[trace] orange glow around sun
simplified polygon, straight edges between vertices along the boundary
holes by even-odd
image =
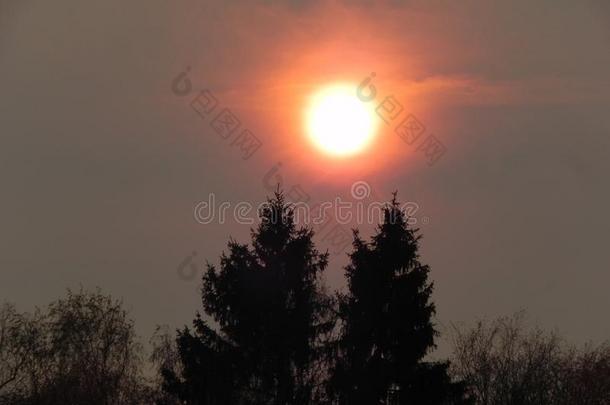
[[[413,103],[421,86],[407,85],[394,77],[402,77],[412,70],[408,61],[391,58],[392,44],[375,38],[364,38],[357,47],[339,37],[335,40],[321,43],[304,41],[302,47],[285,63],[276,65],[271,73],[267,71],[252,78],[253,85],[246,101],[222,97],[233,105],[244,102],[244,110],[251,112],[252,122],[260,122],[260,132],[269,136],[263,153],[266,161],[281,162],[286,178],[293,176],[305,183],[343,184],[386,173],[396,167],[406,170],[417,169],[418,160],[410,158],[415,152],[395,132],[395,126],[410,111],[425,111],[421,96]],[[383,120],[377,110],[380,103],[391,94],[404,106],[405,113],[394,122],[389,123]],[[371,76],[371,72],[377,73],[367,85],[364,94],[372,94],[368,85],[377,89],[374,97],[361,100],[358,95],[363,82]],[[378,57],[371,58],[372,49]]]
[[[357,84],[333,84],[318,90],[310,99],[305,112],[305,127],[307,135],[316,147],[324,153],[337,157],[351,156],[363,151],[370,145],[376,135],[378,124],[378,118],[372,108],[358,98],[356,92]]]

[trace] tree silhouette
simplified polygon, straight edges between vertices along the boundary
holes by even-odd
[[[470,392],[478,405],[533,405],[542,404],[565,405],[606,405],[610,403],[610,345],[608,341],[596,347],[588,345],[581,349],[567,343],[554,332],[546,332],[538,327],[528,328],[526,314],[521,312],[509,317],[503,317],[489,321],[478,321],[473,328],[454,328],[452,371],[458,377],[468,382]]]
[[[430,299],[434,285],[428,281],[429,267],[419,262],[417,229],[409,228],[395,196],[384,212],[384,219],[370,243],[363,241],[356,230],[354,234],[353,251],[350,255],[350,262],[346,269],[348,292],[339,296],[339,315],[342,325],[337,357],[330,386],[331,391],[341,404],[376,404],[385,403],[426,405],[431,404],[460,403],[463,389],[461,385],[452,383],[447,372],[448,363],[432,363],[421,360],[435,347],[434,339],[437,334],[431,321],[436,309]]]
[[[5,366],[10,378],[4,378],[4,385],[0,387],[0,403],[16,405],[87,404],[98,405],[147,403],[142,400],[146,390],[142,383],[140,346],[137,342],[133,323],[120,303],[98,291],[94,292],[83,291],[75,292],[68,290],[67,296],[50,304],[45,312],[38,310],[32,315],[18,314],[9,306],[5,306],[0,317],[0,376],[6,375]]]
[[[325,370],[323,366],[324,337],[332,331],[333,321],[330,312],[331,301],[324,291],[320,277],[327,265],[327,254],[321,254],[314,248],[311,229],[295,227],[292,209],[285,203],[283,195],[279,192],[262,207],[260,225],[252,233],[252,247],[229,240],[228,253],[221,256],[219,271],[209,264],[203,278],[202,299],[204,312],[213,322],[199,315],[194,319],[194,332],[186,328],[179,332],[177,342],[181,365],[181,372],[165,370],[165,389],[189,404],[302,404],[319,403],[323,388],[320,382]]]

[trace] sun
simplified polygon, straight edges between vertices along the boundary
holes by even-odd
[[[378,124],[378,120],[374,111],[369,105],[359,99],[356,92],[357,85],[341,84],[335,84],[323,88],[314,94],[311,98],[305,114],[305,121],[306,131],[313,144],[322,151],[327,154],[339,157],[354,155],[366,149],[375,136]]]

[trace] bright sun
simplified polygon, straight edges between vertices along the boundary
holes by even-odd
[[[358,99],[356,92],[356,85],[338,84],[326,87],[314,94],[306,111],[306,127],[308,135],[316,146],[326,153],[336,156],[347,156],[355,154],[366,148],[372,140],[375,134],[378,122],[375,112],[364,102]]]

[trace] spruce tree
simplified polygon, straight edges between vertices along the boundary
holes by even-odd
[[[431,300],[434,284],[428,280],[429,267],[421,263],[418,251],[420,237],[417,230],[408,226],[406,217],[394,195],[393,201],[384,209],[384,219],[370,242],[365,242],[355,230],[352,251],[346,273],[348,292],[339,296],[339,315],[342,327],[338,344],[337,357],[330,386],[331,391],[341,404],[356,405],[368,405],[385,403],[422,405],[435,404],[461,403],[462,386],[451,382],[447,372],[448,363],[433,363],[424,361],[424,357],[435,347],[434,339],[437,334],[433,324],[435,307]]]
[[[292,209],[285,203],[283,195],[278,192],[261,210],[261,223],[252,233],[252,246],[229,241],[227,254],[221,256],[219,270],[209,264],[203,278],[202,299],[205,316],[197,316],[194,322],[194,333],[187,329],[180,332],[177,340],[182,372],[178,375],[168,370],[165,374],[166,389],[188,404],[275,404],[279,405],[319,403],[321,387],[320,380],[325,371],[322,367],[323,337],[331,331],[333,322],[329,314],[331,300],[324,292],[321,276],[327,265],[327,254],[321,254],[315,248],[312,241],[313,231],[295,226]]]

